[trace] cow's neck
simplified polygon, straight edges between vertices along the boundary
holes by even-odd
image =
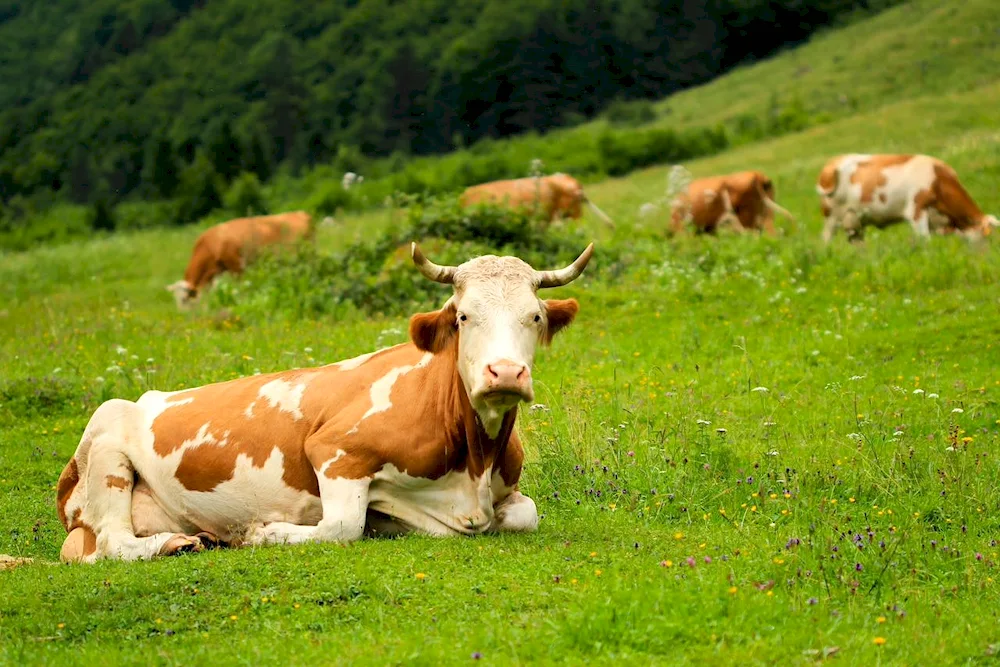
[[[458,371],[458,346],[456,337],[455,341],[437,355],[442,360],[441,369],[445,377],[442,386],[447,388],[445,398],[440,404],[442,408],[441,418],[454,427],[451,431],[453,440],[452,445],[457,453],[465,451],[469,473],[478,476],[501,459],[514,428],[516,420],[517,408],[512,408],[502,417],[498,431],[492,436],[484,427],[481,419],[471,404],[463,381]]]

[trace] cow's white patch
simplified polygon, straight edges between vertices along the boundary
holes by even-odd
[[[322,466],[320,470],[320,476],[326,477],[326,473],[330,466],[334,464],[346,455],[346,451],[342,449],[338,449],[332,458],[325,462]]]
[[[369,392],[372,405],[362,416],[360,420],[348,431],[349,434],[357,432],[361,422],[374,415],[388,410],[392,407],[391,398],[392,388],[399,378],[415,369],[424,368],[433,358],[433,354],[427,351],[416,364],[403,366],[392,369],[384,376],[372,384]]]
[[[244,414],[248,420],[253,418],[253,410],[256,404],[256,401],[252,401],[247,407],[244,411]]]
[[[311,541],[329,542],[327,541],[348,542],[359,539],[363,534],[368,503],[368,489],[371,482],[370,478],[356,479],[337,478],[333,480],[320,475],[319,484],[321,499],[321,517],[311,525],[302,525],[302,522],[276,522],[257,525],[249,537],[249,541],[254,544],[268,544],[279,543],[294,544]]]
[[[489,530],[494,518],[491,484],[492,472],[489,468],[482,477],[472,478],[467,471],[451,471],[436,480],[411,476],[389,463],[375,474],[369,492],[369,508],[390,516],[411,530],[433,535],[476,534]]]
[[[289,413],[297,421],[304,417],[300,407],[303,396],[309,380],[315,373],[301,375],[298,382],[293,383],[279,378],[265,384],[258,390],[258,398],[266,399],[272,408],[277,407],[280,411]]]
[[[349,371],[358,368],[375,355],[380,353],[407,344],[403,343],[397,345],[384,348],[367,353],[345,360],[340,361],[328,365],[337,367],[341,371]]]

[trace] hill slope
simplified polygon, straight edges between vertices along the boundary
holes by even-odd
[[[77,201],[90,201],[101,194],[173,197],[177,184],[171,173],[191,164],[199,150],[207,153],[219,175],[227,180],[243,169],[266,179],[281,162],[296,167],[328,161],[348,146],[375,155],[441,152],[486,136],[500,137],[528,130],[542,131],[593,114],[615,98],[655,97],[710,79],[734,65],[797,42],[855,6],[845,0],[772,1],[716,0],[710,4],[655,0],[538,0],[449,2],[434,0],[400,3],[389,0],[323,1],[169,0],[102,0],[96,3],[13,3],[0,13],[0,54],[0,161],[0,197],[57,191]],[[894,0],[867,2],[872,11]]]

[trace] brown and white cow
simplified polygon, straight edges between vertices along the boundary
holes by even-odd
[[[235,274],[240,274],[253,259],[257,249],[270,245],[293,242],[301,238],[313,238],[315,231],[309,214],[303,211],[296,211],[272,215],[238,218],[211,227],[203,232],[196,241],[183,279],[167,286],[167,290],[173,293],[178,307],[183,308],[195,301],[219,274],[228,271]]]
[[[514,428],[518,404],[533,401],[532,366],[536,348],[572,322],[578,310],[577,300],[542,300],[536,290],[566,285],[581,275],[593,253],[593,243],[569,266],[555,271],[537,271],[516,257],[481,256],[456,267],[434,265],[412,244],[411,256],[424,277],[454,286],[454,292],[441,309],[411,317],[409,342],[327,366],[255,376],[175,392],[148,391],[135,402],[113,398],[97,408],[57,485],[57,508],[68,534],[61,551],[61,560],[91,562],[100,558],[141,559],[201,548],[205,542],[264,544],[358,540],[365,531],[394,534],[414,531],[435,535],[473,535],[487,532],[536,530],[538,518],[534,502],[517,490],[524,454]]]
[[[760,171],[745,171],[730,174],[693,180],[685,191],[672,201],[672,232],[681,233],[688,222],[692,222],[698,232],[715,233],[719,227],[729,223],[736,232],[750,230],[762,230],[773,236],[777,234],[774,224],[774,213],[778,212],[794,221],[794,216],[774,201],[775,192],[772,180]]]
[[[929,237],[932,231],[940,234],[961,233],[971,240],[990,234],[991,228],[1000,224],[995,216],[984,214],[961,184],[954,169],[939,159],[925,155],[913,154],[845,154],[834,157],[826,163],[820,172],[816,186],[825,220],[823,239],[829,243],[838,227],[843,228],[850,239],[862,239],[865,226],[885,227],[907,220],[918,237]]]
[[[469,206],[486,203],[507,206],[539,213],[549,222],[562,217],[578,219],[582,216],[582,204],[586,202],[605,223],[614,228],[614,222],[586,196],[579,181],[563,172],[546,176],[494,181],[470,187],[465,190],[459,199],[461,206]]]

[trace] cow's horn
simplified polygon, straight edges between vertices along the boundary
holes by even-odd
[[[420,250],[415,242],[411,242],[411,255],[414,262],[420,272],[429,279],[440,283],[449,284],[453,284],[456,268],[452,266],[442,266],[434,263],[426,258]]]
[[[539,282],[539,288],[548,288],[562,286],[571,282],[580,276],[586,267],[592,256],[595,245],[591,242],[583,252],[573,263],[566,267],[561,269],[549,271],[537,271]]]

